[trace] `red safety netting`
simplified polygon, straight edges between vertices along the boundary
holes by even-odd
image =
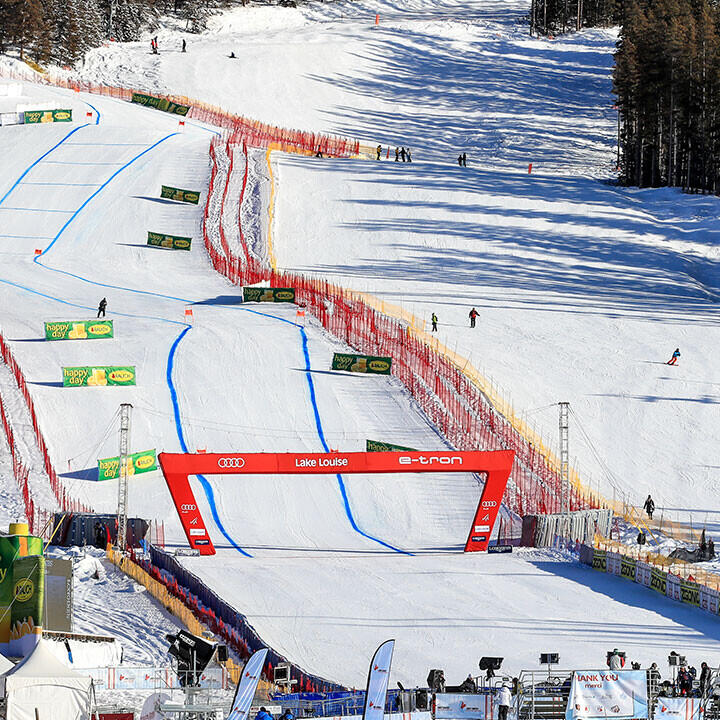
[[[454,447],[460,450],[511,449],[517,454],[505,501],[512,510],[522,515],[551,513],[561,511],[562,483],[558,470],[492,404],[484,393],[449,359],[434,349],[401,320],[386,315],[369,305],[359,294],[322,280],[295,273],[275,272],[249,251],[243,235],[241,218],[239,231],[240,253],[233,252],[225,235],[235,228],[224,228],[223,216],[232,168],[233,146],[241,145],[245,158],[242,196],[247,182],[247,143],[231,140],[214,142],[211,151],[212,168],[203,228],[205,245],[214,268],[236,285],[249,285],[267,281],[271,287],[295,287],[296,302],[306,307],[330,333],[361,353],[393,357],[393,374],[402,381],[422,409]],[[570,510],[578,510],[601,506],[600,499],[571,485],[570,494]],[[231,160],[225,180],[218,183],[217,151],[221,142],[225,144],[224,150]],[[219,212],[207,212],[215,204],[219,205]]]
[[[198,101],[184,96],[170,95],[163,95],[127,88],[102,85],[46,75],[42,79],[29,73],[25,74],[0,68],[0,72],[6,77],[25,81],[40,82],[77,91],[130,101],[134,93],[148,94],[175,104],[188,106],[190,109],[186,116],[178,116],[179,122],[187,118],[210,124],[226,130],[226,134],[235,142],[245,142],[252,147],[271,147],[290,152],[298,152],[315,155],[319,153],[329,157],[350,157],[358,154],[360,149],[359,141],[324,134],[292,129],[282,128],[228,112],[219,107]]]
[[[0,332],[0,356],[13,374],[19,389],[25,401],[31,419],[36,441],[43,459],[44,469],[47,475],[50,486],[59,506],[63,511],[78,512],[93,512],[92,508],[85,505],[77,499],[70,497],[54,469],[43,434],[40,428],[34,404],[28,389],[26,380],[7,343]],[[14,436],[0,399],[0,409],[2,413],[3,426],[10,445],[14,463],[19,468],[15,475],[23,493],[29,522],[33,523],[32,517],[36,517],[41,510],[35,506],[28,483],[28,475],[27,470],[15,452]],[[28,511],[29,506],[33,512]],[[32,507],[27,504],[32,502]],[[51,511],[43,511],[47,514]]]

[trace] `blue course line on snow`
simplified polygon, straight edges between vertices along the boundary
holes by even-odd
[[[190,324],[181,331],[174,341],[169,353],[166,371],[166,381],[169,388],[173,407],[175,425],[182,451],[188,453],[188,448],[184,436],[177,394],[172,377],[176,350],[182,340],[191,328]],[[223,535],[237,551],[247,557],[253,557],[237,544],[225,528],[219,516],[214,496],[214,491],[209,481],[202,475],[196,475],[205,493],[215,524]]]
[[[213,129],[204,127],[204,126],[194,123],[190,122],[188,124],[199,129],[212,133],[219,136],[221,135],[221,133]]]
[[[89,106],[95,113],[96,114],[95,119],[95,124],[99,126],[101,114],[100,112],[95,106],[88,102],[83,100],[83,102]]]
[[[138,159],[177,133],[171,133],[143,151],[115,171],[108,180],[98,187],[72,215],[55,236],[49,246],[39,255],[33,261],[48,270],[66,275],[93,285],[184,302],[192,302],[185,299],[167,295],[96,282],[71,273],[46,266],[39,260],[48,253],[66,229],[78,215],[115,177]],[[311,371],[307,337],[304,328],[296,323],[281,317],[248,308],[236,308],[253,314],[268,317],[298,327],[301,335],[306,367],[305,371],[318,434],[325,452],[329,452],[319,414]],[[173,344],[168,357],[168,365],[166,377],[171,396],[177,433],[183,451],[187,452],[182,426],[176,392],[172,378],[175,352],[180,342],[191,327],[184,323],[163,318],[150,318],[174,324],[186,325]],[[398,553],[412,555],[362,531],[357,524],[352,513],[344,482],[341,475],[336,475],[343,500],[345,511],[352,528],[362,536]],[[217,527],[236,550],[248,557],[252,557],[236,543],[225,529],[219,517],[212,487],[205,477],[198,475]],[[0,205],[33,166],[45,157],[80,128],[76,128],[28,168],[0,201]],[[4,283],[70,306],[79,307],[83,306],[61,300],[9,281],[0,280]],[[115,314],[132,317],[144,317],[121,313]]]
[[[40,258],[46,254],[53,246],[65,230],[85,207],[120,173],[140,158],[171,137],[178,133],[171,133],[156,142],[128,161],[115,171],[96,191],[92,193],[72,215],[58,232],[48,247],[44,249],[42,253],[34,258],[34,262],[38,262]]]
[[[325,452],[331,452],[325,438],[316,398],[314,383],[312,378],[307,336],[303,327],[298,325],[302,340],[302,348],[305,361],[305,372],[309,388],[311,402],[313,409],[317,432]],[[338,482],[344,505],[346,515],[353,529],[362,536],[398,553],[412,555],[412,553],[393,546],[367,533],[360,529],[355,520],[352,512],[344,481],[341,474],[336,474],[336,478]]]
[[[76,183],[54,182],[33,182],[31,181],[22,183],[22,185],[29,186],[66,186],[89,187],[97,187],[101,183]]]
[[[34,208],[12,207],[4,207],[0,209],[10,211],[33,212],[63,213],[71,213],[76,212],[73,210],[50,209],[42,208]]]
[[[90,124],[86,123],[72,130],[55,145],[29,165],[15,182],[0,200],[0,206],[6,199],[36,165],[61,145],[70,137],[75,133],[89,125]]]
[[[75,166],[103,166],[118,165],[122,164],[121,161],[115,162],[84,162],[62,161],[48,161],[48,164],[72,165]]]
[[[0,283],[5,284],[24,291],[71,307],[75,307],[86,310],[95,311],[97,307],[84,305],[67,301],[52,295],[44,293],[24,285],[0,278]],[[161,317],[119,312],[114,312],[113,316],[153,320],[181,326],[185,326],[186,323]]]

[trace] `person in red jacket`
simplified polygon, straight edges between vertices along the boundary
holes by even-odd
[[[471,328],[475,328],[476,319],[479,314],[475,308],[473,307],[469,313],[470,322],[470,326]]]

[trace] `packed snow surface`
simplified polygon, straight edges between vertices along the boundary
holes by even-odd
[[[279,266],[320,271],[344,284],[374,291],[426,317],[432,309],[440,316],[440,336],[513,391],[516,402],[551,435],[557,423],[551,404],[569,399],[590,442],[573,430],[573,450],[604,492],[654,493],[659,503],[694,511],[714,508],[719,423],[716,308],[718,285],[714,198],[687,198],[673,191],[623,191],[606,184],[613,159],[615,122],[610,91],[612,31],[589,31],[555,42],[528,38],[523,3],[379,2],[316,4],[307,9],[241,8],[215,19],[213,28],[179,53],[180,35],[160,32],[160,56],[149,55],[147,43],[116,44],[90,52],[82,72],[87,79],[187,94],[275,124],[340,133],[413,149],[413,163],[340,161],[275,156],[278,203],[274,237]],[[97,458],[117,454],[117,405],[133,403],[133,449],[282,451],[360,450],[368,437],[433,450],[445,445],[395,378],[329,374],[332,352],[343,348],[312,323],[304,330],[295,325],[294,307],[238,306],[239,291],[212,271],[202,246],[201,209],[160,200],[159,184],[207,190],[209,129],[191,123],[180,133],[175,118],[120,102],[48,89],[54,98],[95,106],[86,124],[84,105],[72,125],[1,128],[4,171],[0,180],[0,327],[27,375],[54,461],[72,492],[104,511],[115,507],[117,485],[91,481]],[[183,558],[185,564],[245,615],[268,643],[314,673],[360,687],[373,649],[390,636],[398,640],[392,679],[420,685],[431,667],[444,667],[448,678],[465,678],[482,654],[504,656],[509,672],[536,666],[539,652],[559,651],[565,666],[601,666],[607,649],[618,646],[645,666],[676,649],[697,662],[719,663],[717,619],[620,580],[593,572],[551,552],[521,552],[509,557],[460,554],[479,491],[469,476],[409,475],[402,477],[209,477],[193,486],[219,553],[213,558]],[[116,325],[114,340],[79,342],[42,342],[42,321],[93,317],[103,295]],[[157,473],[131,478],[131,513],[164,519],[170,544],[185,544],[164,483]],[[61,365],[135,364],[137,388],[61,388]],[[191,252],[173,252],[145,246],[147,230],[194,237]],[[482,313],[474,335],[464,327],[472,304]],[[679,367],[659,367],[677,345],[683,353]],[[184,308],[194,302],[192,326],[185,325]],[[468,152],[468,168],[457,167],[457,153]]]

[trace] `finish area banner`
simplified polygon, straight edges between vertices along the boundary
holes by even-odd
[[[607,670],[599,671],[574,671],[571,690],[566,713],[566,720],[612,719],[617,720],[639,720],[648,718],[647,677],[646,670],[611,671]]]
[[[658,698],[658,703],[656,707],[654,715],[656,720],[701,720],[704,716],[704,710],[701,698],[680,698]]]
[[[190,475],[269,474],[351,474],[445,472],[483,473],[486,477],[485,484],[466,545],[465,551],[486,551],[514,460],[514,451],[467,452],[455,451],[401,452],[299,453],[250,453],[180,454],[160,453],[158,459],[190,545],[204,555],[215,552],[189,482]]]

